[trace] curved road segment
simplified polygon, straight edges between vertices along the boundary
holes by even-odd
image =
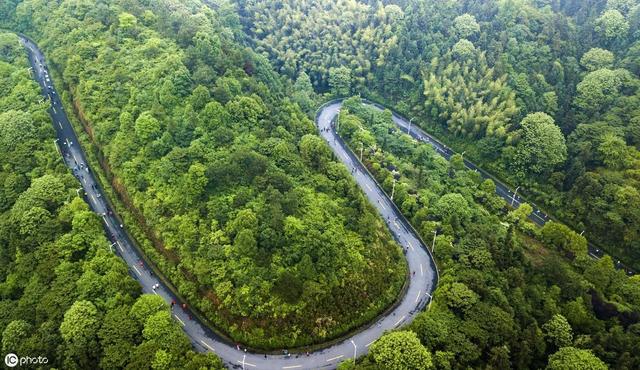
[[[89,165],[65,112],[47,69],[44,56],[34,43],[23,36],[21,42],[27,50],[32,68],[32,74],[42,88],[43,95],[51,104],[49,111],[57,137],[55,143],[65,163],[72,171],[81,184],[80,191],[93,211],[101,217],[113,251],[127,263],[131,274],[140,284],[144,293],[160,295],[167,303],[176,302],[173,315],[198,351],[214,351],[230,368],[247,369],[304,369],[335,368],[339,362],[367,353],[369,346],[387,330],[391,330],[409,322],[429,303],[437,280],[437,272],[434,261],[426,248],[400,213],[373,179],[364,169],[330,126],[342,103],[334,103],[321,109],[316,122],[322,136],[329,144],[336,155],[352,172],[355,180],[388,225],[394,238],[403,246],[410,270],[407,289],[395,307],[388,313],[350,337],[328,347],[309,354],[275,355],[265,355],[248,351],[215,334],[188,309],[182,308],[182,303],[163,282],[154,275],[124,230],[119,217],[114,212]]]

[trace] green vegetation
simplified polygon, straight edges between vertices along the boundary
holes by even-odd
[[[388,334],[372,345],[369,355],[356,364],[346,363],[340,367],[346,369],[428,368],[445,369],[487,368],[548,368],[553,369],[586,368],[637,368],[640,364],[639,348],[640,276],[628,278],[623,271],[616,271],[609,256],[596,261],[587,255],[586,239],[563,225],[551,222],[539,229],[526,218],[532,208],[526,204],[513,211],[495,193],[495,184],[464,168],[459,154],[447,162],[427,144],[419,144],[397,128],[391,119],[391,112],[378,110],[362,105],[359,97],[344,101],[340,116],[340,132],[355,153],[363,147],[363,163],[389,194],[396,179],[394,201],[425,240],[432,240],[433,232],[437,232],[434,251],[440,270],[440,281],[430,308],[421,314],[404,331]]]
[[[0,321],[1,353],[47,357],[49,367],[66,368],[98,368],[167,369],[161,365],[164,359],[170,359],[172,367],[189,369],[222,368],[222,362],[214,355],[196,354],[179,326],[170,316],[170,309],[158,296],[142,295],[139,285],[130,277],[126,264],[110,251],[100,220],[76,194],[77,181],[64,165],[56,149],[51,121],[46,111],[47,103],[41,103],[40,88],[29,75],[26,54],[15,34],[0,33],[0,119],[0,237]]]
[[[354,92],[392,106],[457,150],[506,181],[576,230],[640,270],[640,130],[640,42],[638,38],[640,7],[637,0],[568,1],[523,0],[519,1],[430,1],[414,0],[321,2],[269,0],[252,2],[237,1],[245,28],[253,36],[257,49],[266,51],[277,66],[290,62],[285,72],[292,77],[304,72],[310,74],[320,92],[329,91],[337,96],[345,96],[346,85]],[[340,89],[331,84],[331,72],[346,68],[351,74],[340,73]],[[323,11],[308,17],[299,17],[301,12],[322,7]],[[314,28],[323,25],[321,32],[300,32]],[[277,28],[285,20],[295,21],[287,27]],[[325,71],[329,71],[329,86],[324,81]]]
[[[327,145],[316,135],[314,125],[297,103],[285,97],[293,86],[273,73],[266,59],[240,46],[234,37],[238,32],[232,11],[223,5],[211,8],[198,1],[112,2],[105,6],[65,0],[59,4],[32,0],[19,3],[12,22],[15,28],[37,36],[53,66],[60,72],[80,117],[84,120],[96,146],[101,150],[117,191],[154,243],[153,247],[143,243],[146,253],[192,305],[236,341],[261,348],[283,348],[323,342],[366,323],[394,302],[404,282],[406,269],[402,253],[343,165],[335,162]],[[300,91],[295,99],[311,107],[311,97]],[[307,81],[300,77],[298,85],[309,89]]]

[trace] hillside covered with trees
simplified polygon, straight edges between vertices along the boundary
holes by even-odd
[[[393,106],[461,152],[515,187],[520,186],[521,192],[602,247],[635,267],[640,268],[640,119],[639,79],[640,67],[640,6],[636,0],[542,1],[426,1],[412,0],[328,2],[271,0],[251,2],[238,1],[246,31],[254,38],[257,49],[264,51],[284,73],[293,77],[308,73],[320,92],[329,91],[337,96],[348,96],[353,92]],[[312,17],[300,16],[320,6],[324,10]]]
[[[70,91],[68,95],[113,176],[112,183],[152,243],[142,243],[147,254],[171,280],[186,299],[220,329],[237,341],[262,348],[283,348],[325,341],[369,321],[395,301],[405,279],[406,269],[402,253],[343,166],[334,161],[326,144],[316,135],[312,120],[286,96],[289,84],[274,73],[268,61],[235,41],[237,19],[232,9],[210,7],[199,1],[119,2],[98,3],[67,1],[59,3],[35,1],[19,2],[8,24],[35,37]]]
[[[126,264],[111,252],[99,218],[76,193],[77,181],[64,164],[56,149],[51,121],[46,111],[47,103],[41,102],[39,87],[29,74],[26,53],[14,33],[0,33],[0,185],[0,343],[3,355],[9,353],[47,357],[47,367],[68,368],[98,368],[165,369],[170,364],[184,369],[222,368],[222,364],[216,356],[195,353],[178,323],[172,319],[168,305],[158,296],[141,294],[140,285],[129,276]]]

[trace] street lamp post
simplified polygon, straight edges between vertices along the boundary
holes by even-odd
[[[356,360],[357,354],[357,347],[354,341],[352,339],[351,342],[354,347],[354,361]]]
[[[515,197],[516,198],[519,187],[518,185],[515,190],[513,196],[512,195],[511,207],[513,207],[515,201]]]
[[[79,198],[80,197],[81,197],[79,192],[84,189],[82,188],[78,188],[77,190],[76,188],[76,192]]]
[[[393,199],[395,191],[396,179],[394,178],[392,187],[392,191],[390,199],[393,201]]]
[[[434,236],[432,244],[432,253],[434,253],[435,243],[437,234],[437,230],[434,230],[433,232]]]

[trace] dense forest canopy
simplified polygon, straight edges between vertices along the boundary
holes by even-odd
[[[429,1],[409,0],[322,2],[323,12],[310,17],[300,16],[321,5],[314,1],[296,1],[294,6],[282,0],[254,2],[237,1],[247,31],[255,40],[257,50],[263,50],[288,76],[309,75],[319,91],[329,91],[337,96],[347,96],[354,92],[390,104],[442,139],[521,191],[594,242],[636,267],[640,267],[640,93],[640,6],[637,0],[544,1],[540,0],[468,1]],[[299,28],[295,33],[276,26],[285,20],[292,20]],[[310,30],[326,23],[320,35]],[[367,32],[373,24],[378,33]]]
[[[162,369],[168,363],[181,368],[222,368],[222,362],[214,355],[196,354],[178,324],[171,318],[168,305],[158,296],[141,294],[140,286],[129,275],[126,264],[111,252],[99,218],[76,193],[77,181],[64,165],[53,143],[54,133],[46,109],[47,105],[40,97],[40,88],[29,74],[26,53],[14,33],[0,33],[0,108],[0,255],[0,333],[2,354],[15,353],[46,357],[48,367],[69,368],[143,368],[147,365]]]
[[[329,98],[356,96],[345,100],[339,115],[339,134],[354,152],[361,150],[363,163],[424,240],[430,240],[441,275],[430,306],[409,325],[381,336],[357,362],[345,359],[340,369],[465,369],[469,368],[640,369],[640,276],[627,277],[610,256],[592,260],[586,246],[590,240],[636,268],[640,267],[640,6],[639,0],[264,0],[60,0],[7,0],[0,2],[0,28],[30,35],[45,52],[68,112],[76,115],[76,129],[84,131],[117,198],[113,198],[145,253],[190,304],[233,340],[260,349],[274,350],[327,342],[368,323],[396,301],[409,273],[400,248],[349,173],[318,134],[312,120],[317,106]],[[58,368],[222,368],[217,356],[196,353],[160,297],[143,294],[123,262],[111,253],[99,219],[75,193],[77,184],[54,150],[51,123],[15,33],[0,32],[0,344],[3,352],[42,353]],[[496,195],[496,182],[467,169],[460,153],[445,161],[431,146],[417,142],[394,125],[391,113],[363,104],[359,95],[387,104],[550,211],[559,220],[537,227],[527,219],[533,208],[525,203],[515,210]]]
[[[314,125],[297,104],[286,98],[288,85],[275,74],[266,59],[241,46],[235,39],[234,18],[226,15],[224,6],[216,9],[197,1],[132,2],[128,1],[89,2],[65,1],[58,3],[35,1],[19,2],[12,21],[15,28],[35,36],[61,74],[74,105],[113,174],[115,187],[146,229],[154,245],[146,245],[146,251],[192,305],[235,340],[263,348],[281,348],[324,341],[367,322],[393,302],[405,281],[406,267],[399,248],[343,166],[334,161],[327,146],[314,132]]]

